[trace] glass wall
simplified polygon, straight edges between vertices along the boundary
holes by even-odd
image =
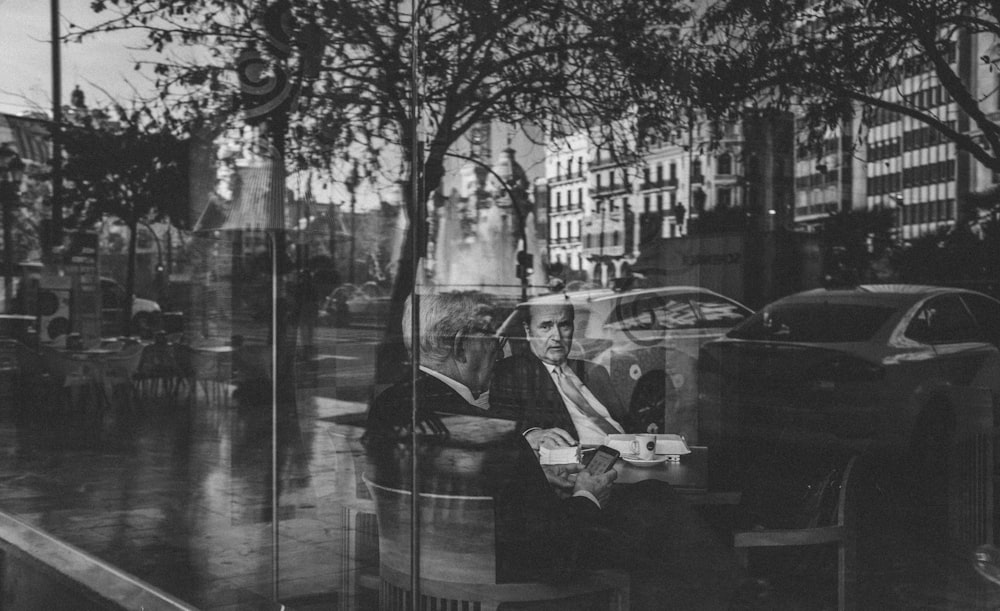
[[[693,609],[994,608],[1000,596],[993,439],[1000,394],[1000,307],[986,249],[963,249],[952,277],[919,275],[945,258],[929,244],[902,243],[894,213],[880,206],[860,225],[835,215],[800,226],[794,208],[833,166],[801,163],[791,111],[741,106],[723,116],[635,96],[645,72],[628,62],[627,32],[643,19],[675,19],[639,1],[599,17],[568,9],[552,17],[525,3],[426,3],[415,21],[410,3],[326,3],[270,2],[221,17],[199,3],[205,35],[219,54],[162,68],[192,90],[176,110],[182,156],[165,159],[166,145],[116,149],[128,169],[180,167],[180,175],[119,206],[80,165],[105,158],[80,144],[96,129],[120,142],[130,132],[75,97],[61,130],[66,186],[51,196],[52,160],[26,158],[26,176],[4,179],[3,204],[26,209],[62,197],[64,228],[19,250],[0,322],[0,427],[8,449],[0,457],[0,509],[201,610],[284,609],[539,608]],[[967,154],[942,190],[969,192],[976,177]],[[110,183],[130,185],[129,173],[107,170]]]

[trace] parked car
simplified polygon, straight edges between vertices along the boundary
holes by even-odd
[[[643,423],[656,423],[660,431],[684,434],[692,442],[697,440],[696,411],[698,391],[696,364],[701,344],[718,337],[750,316],[753,311],[736,301],[704,288],[689,286],[677,286],[618,291],[604,288],[542,296],[519,305],[500,328],[502,333],[512,338],[509,351],[528,350],[523,338],[524,310],[532,305],[569,301],[574,307],[574,339],[570,357],[599,363],[608,370],[621,401]]]
[[[100,279],[101,293],[102,324],[102,336],[108,336],[121,335],[123,331],[122,319],[126,296],[125,288],[116,281],[110,278],[103,277]],[[131,333],[145,338],[152,337],[155,331],[160,328],[162,313],[158,302],[133,296],[131,311]]]
[[[386,324],[388,317],[390,305],[390,298],[375,282],[368,282],[360,286],[356,286],[352,284],[343,284],[334,289],[322,305],[320,313],[321,320],[337,327],[362,326],[380,326]]]
[[[817,289],[792,295],[771,303],[723,337],[703,345],[698,359],[702,440],[724,446],[733,439],[752,444],[764,437],[844,443],[848,445],[906,447],[928,456],[936,455],[954,431],[964,405],[954,402],[955,387],[982,387],[990,389],[995,407],[1000,390],[1000,301],[970,290],[914,285],[868,285],[836,290]]]

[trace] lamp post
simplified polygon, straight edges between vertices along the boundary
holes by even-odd
[[[356,190],[360,182],[360,177],[358,171],[358,165],[356,160],[354,160],[349,174],[344,182],[345,186],[349,193],[350,199],[350,226],[351,228],[349,258],[349,283],[355,284],[355,254],[356,232]]]
[[[5,143],[0,148],[0,205],[2,205],[4,273],[4,292],[5,302],[9,309],[13,291],[14,250],[12,240],[13,209],[19,204],[20,190],[24,167],[24,163],[16,151]]]

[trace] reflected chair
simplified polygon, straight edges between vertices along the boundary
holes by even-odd
[[[422,599],[419,608],[478,608],[484,611],[495,609],[502,603],[552,601],[568,601],[567,609],[579,608],[582,600],[591,601],[603,593],[608,599],[607,609],[625,611],[629,606],[629,577],[624,573],[612,570],[587,572],[569,583],[497,583],[494,502],[489,496],[463,496],[422,493],[420,497],[420,586]],[[380,572],[380,608],[393,610],[417,608],[410,599],[410,549],[412,492],[378,485],[366,477],[364,481],[374,501],[378,525]]]
[[[178,364],[189,387],[189,398],[192,402],[197,400],[200,389],[211,405],[223,405],[228,403],[229,393],[228,385],[231,381],[232,359],[231,351],[219,351],[200,348],[182,344],[177,347],[176,356]]]
[[[121,400],[128,409],[133,408],[133,402],[135,378],[144,349],[142,344],[126,345],[118,352],[104,356],[102,360],[101,382],[103,386],[106,403],[110,406],[114,406],[116,400]]]
[[[854,588],[856,580],[854,570],[855,548],[855,528],[849,490],[850,477],[857,457],[852,455],[844,468],[837,486],[830,486],[825,490],[824,495],[832,495],[831,520],[825,524],[820,515],[815,524],[800,528],[738,530],[733,533],[733,546],[744,567],[749,566],[750,550],[754,548],[797,548],[820,545],[837,545],[837,589],[838,609],[842,611],[855,608]],[[820,507],[831,505],[826,503],[820,503]]]
[[[155,341],[144,347],[135,378],[136,393],[140,398],[169,399],[175,399],[185,378],[176,353],[178,348],[168,342],[165,335],[157,334]]]
[[[85,412],[90,408],[99,416],[103,409],[104,391],[101,378],[103,366],[101,356],[82,352],[60,350],[50,346],[42,346],[38,352],[42,365],[49,374],[55,388],[61,392],[66,406],[73,412],[78,411]]]

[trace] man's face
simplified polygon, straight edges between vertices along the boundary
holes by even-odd
[[[572,343],[574,329],[573,322],[573,311],[571,307],[560,305],[536,306],[531,308],[531,320],[525,327],[527,337],[532,353],[544,362],[553,365],[559,365],[565,362],[568,356]]]

